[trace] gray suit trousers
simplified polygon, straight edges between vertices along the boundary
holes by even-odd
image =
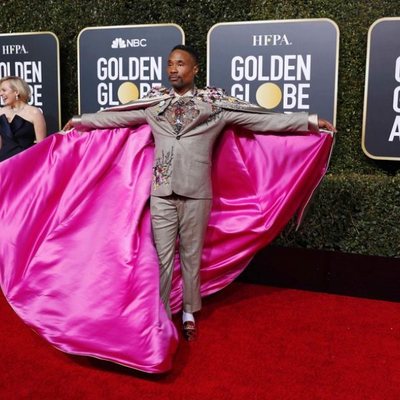
[[[212,199],[194,199],[174,194],[166,197],[151,196],[151,216],[153,235],[160,265],[160,295],[168,314],[171,315],[169,302],[172,283],[177,237],[179,237],[179,250],[183,283],[183,309],[187,312],[195,312],[201,310],[200,281],[200,267],[203,244],[211,207]]]

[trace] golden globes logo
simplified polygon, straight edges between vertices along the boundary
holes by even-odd
[[[389,139],[388,139],[391,143],[395,139],[393,138],[398,137],[400,141],[400,115],[397,115],[394,121],[390,135]],[[398,86],[394,89],[393,98],[393,108],[394,112],[400,114],[400,86]],[[400,83],[400,58],[399,56],[396,60],[395,67],[395,78],[396,82]]]
[[[43,87],[42,86],[43,79],[42,66],[42,61],[17,61],[13,62],[0,62],[0,77],[11,76],[17,76],[25,80],[30,88],[31,92],[31,98],[29,104],[39,107],[43,106],[42,91]]]
[[[231,95],[250,102],[250,91],[255,89],[252,82],[261,83],[256,90],[256,99],[258,104],[263,107],[269,109],[273,109],[281,105],[284,111],[290,111],[295,109],[302,110],[309,110],[309,94],[311,75],[311,66],[312,58],[310,54],[304,55],[296,54],[298,55],[273,55],[266,57],[261,55],[244,57],[238,56],[233,57],[231,61],[231,77],[236,83],[231,86]]]
[[[144,96],[152,87],[161,85],[162,77],[162,56],[152,57],[147,56],[145,57],[130,57],[126,59],[122,57],[113,57],[109,58],[101,57],[97,60],[97,77],[100,82],[97,86],[97,101],[99,105],[103,107],[124,104]],[[116,92],[117,98],[114,97]],[[118,88],[114,87],[118,84]]]

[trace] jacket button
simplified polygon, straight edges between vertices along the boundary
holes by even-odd
[[[176,140],[180,140],[180,136],[176,136]]]

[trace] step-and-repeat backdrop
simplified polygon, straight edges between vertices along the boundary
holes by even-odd
[[[210,29],[208,36],[208,85],[222,87],[231,95],[260,105],[272,111],[283,112],[305,111],[318,113],[321,117],[336,122],[336,103],[338,64],[338,49],[339,31],[337,26],[333,21],[326,19],[304,20],[260,21],[253,22],[221,23]]]
[[[41,109],[45,118],[48,132],[52,133],[60,130],[61,126],[60,102],[59,49],[59,45],[58,38],[52,32],[31,32],[25,33],[0,34],[0,77],[12,76],[16,76],[20,77],[26,81],[30,87],[32,95],[29,104],[33,105]]]
[[[400,39],[400,18],[384,18],[375,22],[369,30],[366,70],[364,109],[362,140],[362,148],[367,156],[375,159],[388,160],[400,160]]]
[[[154,85],[163,85],[168,86],[168,78],[166,74],[166,69],[169,51],[176,45],[184,43],[184,34],[182,28],[174,24],[162,24],[158,25],[143,25],[85,28],[78,36],[78,64],[79,112],[95,112],[101,109],[126,103],[144,96]]]
[[[220,23],[210,29],[207,40],[207,85],[225,88],[228,94],[260,105],[272,111],[281,112],[305,111],[318,113],[321,117],[336,122],[339,32],[337,25],[329,19],[260,21],[250,22]],[[182,28],[174,24],[160,24],[85,28],[78,36],[78,72],[79,112],[95,112],[103,108],[123,104],[144,96],[153,86],[160,85],[169,86],[166,71],[168,55],[173,46],[186,42]],[[382,18],[375,22],[369,29],[367,55],[362,140],[362,149],[368,157],[385,160],[400,160],[400,40],[400,18]],[[32,95],[30,102],[44,112],[49,134],[61,129],[60,79],[59,66],[59,41],[51,31],[22,33],[0,34],[0,77],[15,75],[25,79],[31,89]]]

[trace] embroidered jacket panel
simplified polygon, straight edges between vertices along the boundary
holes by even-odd
[[[223,108],[224,102],[213,99],[209,100],[198,96],[178,97],[166,97],[165,94],[160,102],[154,102],[145,109],[134,109],[126,111],[111,111],[92,114],[83,114],[77,124],[77,128],[107,128],[132,126],[144,123],[148,123],[151,127],[155,142],[155,155],[153,169],[152,196],[167,196],[173,193],[193,198],[212,198],[211,173],[211,164],[213,147],[218,136],[226,125],[238,125],[260,133],[277,132],[289,132],[310,131],[309,115],[305,113],[282,114],[266,112],[256,105],[244,110],[235,104],[228,108]]]

